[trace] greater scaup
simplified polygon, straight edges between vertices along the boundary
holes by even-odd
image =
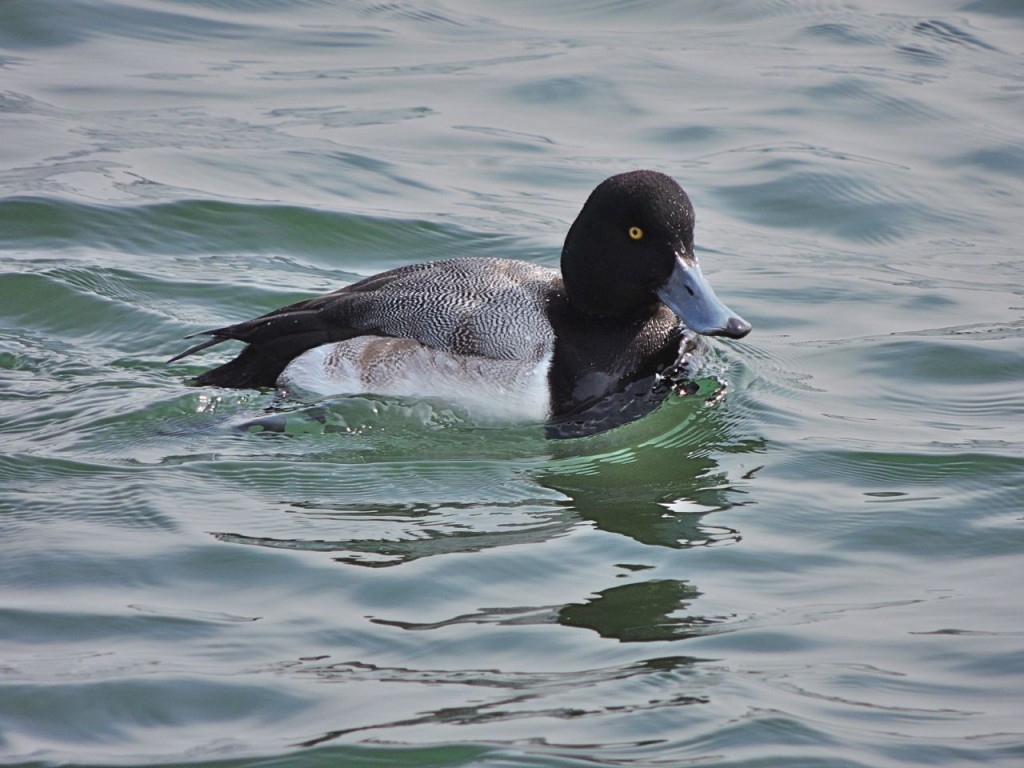
[[[194,378],[194,384],[238,388],[274,387],[317,395],[366,394],[411,398],[438,398],[459,404],[476,414],[513,420],[547,421],[551,436],[573,436],[607,429],[652,411],[668,391],[653,396],[663,375],[693,343],[693,333],[743,338],[752,326],[721,303],[701,273],[693,247],[694,210],[686,193],[671,177],[646,169],[613,176],[596,186],[569,230],[561,254],[561,272],[527,262],[492,258],[460,258],[406,266],[375,275],[323,296],[296,303],[250,320],[197,334],[212,337],[174,357],[171,362],[232,338],[248,344],[236,358]]]

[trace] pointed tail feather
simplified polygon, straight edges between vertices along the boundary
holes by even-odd
[[[230,337],[220,336],[218,330],[212,330],[195,333],[185,337],[187,339],[191,339],[203,335],[208,335],[212,337],[205,340],[189,348],[166,361],[168,365],[207,348],[221,343]]]
[[[328,321],[318,311],[304,308],[290,311],[280,311],[234,325],[193,334],[187,338],[206,335],[211,337],[193,346],[167,362],[171,363],[227,340],[241,341],[248,344],[235,358],[194,378],[191,383],[202,386],[218,386],[232,388],[250,388],[273,387],[281,373],[292,360],[304,352],[317,346],[375,332],[336,325]]]

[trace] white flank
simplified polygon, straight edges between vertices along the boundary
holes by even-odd
[[[496,421],[542,422],[551,414],[547,375],[551,360],[550,353],[536,361],[498,360],[477,356],[455,355],[430,348],[412,340],[366,336],[314,348],[295,358],[283,371],[277,383],[282,389],[321,396],[370,394],[407,399],[440,399],[465,410],[476,419]]]

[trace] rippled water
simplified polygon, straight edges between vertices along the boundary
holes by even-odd
[[[0,0],[0,759],[9,765],[868,766],[1024,763],[1024,612],[1018,586],[1024,562],[1024,266],[1023,9],[1009,0],[958,2],[501,2],[357,3],[293,0]],[[433,257],[481,254],[556,263],[563,234],[591,187],[605,176],[642,166],[667,171],[686,187],[698,208],[698,250],[717,293],[756,326],[743,342],[717,342],[709,370],[729,382],[725,401],[709,406],[707,388],[627,427],[589,439],[545,442],[539,428],[475,424],[443,405],[356,398],[275,407],[272,393],[195,390],[184,379],[225,358],[218,349],[167,367],[188,333],[236,321],[391,267]]]

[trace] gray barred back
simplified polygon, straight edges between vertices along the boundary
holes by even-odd
[[[475,355],[500,360],[539,361],[551,353],[555,338],[545,310],[552,291],[560,289],[562,279],[556,270],[520,261],[486,258],[465,258],[409,266],[386,274],[389,279],[364,292],[358,283],[343,289],[346,319],[353,328],[378,331],[397,338],[411,338],[433,348],[458,354]]]

